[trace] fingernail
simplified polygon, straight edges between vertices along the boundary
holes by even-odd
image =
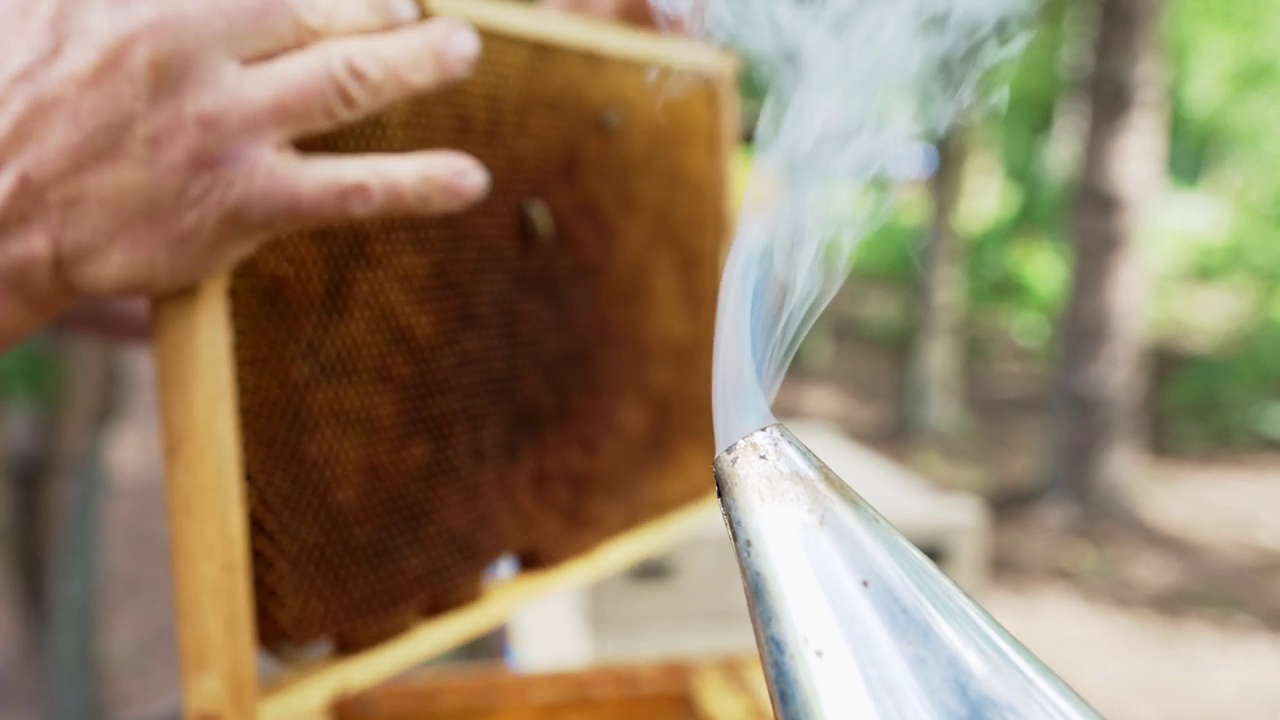
[[[468,163],[454,174],[452,181],[455,188],[468,195],[484,193],[489,189],[492,181],[489,171],[482,165],[475,163]]]
[[[414,23],[422,18],[422,9],[417,0],[389,0],[391,10],[395,20],[403,24]]]
[[[454,28],[450,29],[443,39],[442,50],[447,60],[456,67],[469,67],[479,56],[481,49],[481,39],[478,33],[471,27],[459,24]]]

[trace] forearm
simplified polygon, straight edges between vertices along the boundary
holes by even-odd
[[[69,303],[58,290],[53,273],[53,265],[48,255],[48,244],[42,241],[37,232],[24,227],[6,227],[0,208],[0,355],[42,327],[68,307]]]

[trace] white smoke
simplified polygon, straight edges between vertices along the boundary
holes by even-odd
[[[856,245],[888,217],[889,185],[924,144],[943,134],[962,111],[999,95],[983,85],[990,70],[1015,56],[1022,46],[1035,0],[651,0],[661,19],[735,50],[745,59],[749,73],[768,90],[756,132],[755,168],[721,288],[713,385],[717,443],[721,449],[773,421],[770,405],[802,340],[846,279]]]

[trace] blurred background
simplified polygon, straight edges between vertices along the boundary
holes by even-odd
[[[933,177],[899,186],[896,216],[860,247],[849,282],[806,342],[778,401],[779,416],[821,420],[902,470],[902,482],[980,500],[994,532],[967,561],[975,596],[1106,715],[1116,720],[1280,717],[1280,232],[1280,4],[1263,0],[1044,0],[1037,30],[1021,62],[1010,70],[1004,110],[975,116],[938,143]],[[0,717],[27,718],[40,697],[46,718],[147,720],[176,717],[177,675],[154,392],[148,350],[50,331],[0,359]],[[713,517],[703,544],[648,564],[614,583],[529,611],[542,619],[577,612],[623,628],[594,646],[592,661],[666,652],[640,624],[680,593],[705,595],[689,573],[728,595],[697,624],[732,629],[689,653],[751,650],[732,561]],[[626,624],[649,643],[643,651],[623,652]],[[905,503],[932,507],[931,495],[904,491]],[[750,144],[739,157],[739,178],[750,172]],[[487,645],[514,657],[514,641]],[[530,626],[515,622],[508,631],[522,638]]]

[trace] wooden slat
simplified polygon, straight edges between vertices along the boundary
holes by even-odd
[[[772,717],[771,713],[772,701],[761,661],[758,656],[738,662],[735,667],[739,680],[754,699],[757,706],[762,709],[762,717],[766,719]]]
[[[194,720],[252,720],[257,696],[256,632],[253,612],[246,502],[242,468],[226,277],[219,277],[189,291],[155,301],[154,341],[161,397],[177,614],[183,667],[185,717]]]
[[[307,720],[323,717],[335,699],[367,689],[391,679],[428,660],[500,626],[524,604],[551,591],[585,586],[623,571],[689,537],[710,515],[719,512],[716,498],[710,497],[617,537],[579,557],[548,570],[526,573],[494,587],[481,600],[423,623],[407,633],[370,650],[287,675],[267,691],[260,706],[260,720]]]
[[[337,720],[415,720],[419,718],[503,717],[558,718],[564,713],[577,713],[584,717],[606,717],[615,719],[621,714],[646,708],[652,714],[658,706],[683,705],[687,715],[693,710],[687,700],[688,671],[681,664],[591,669],[583,672],[528,675],[519,675],[500,667],[427,674],[387,685],[353,697],[340,703],[335,714]],[[674,720],[674,716],[650,714],[636,718]]]
[[[457,671],[432,673],[394,682],[349,698],[338,705],[335,720],[632,720],[772,720],[768,696],[759,696],[752,686],[764,677],[758,657],[733,660],[651,664],[598,668],[572,673],[519,675],[502,668],[486,667]]]
[[[727,663],[704,666],[694,669],[691,679],[691,697],[701,720],[768,720],[772,717],[767,693],[762,702],[752,686],[752,679],[756,676],[762,677],[762,669],[757,660],[749,663]]]
[[[656,68],[714,78],[736,77],[741,63],[735,55],[707,43],[675,35],[666,35],[594,18],[506,0],[422,0],[423,8],[430,14],[462,18],[492,32],[512,37],[553,44],[557,47],[585,52],[612,59],[652,65]]]
[[[671,694],[592,700],[570,701],[548,705],[526,705],[514,704],[468,709],[437,709],[429,704],[418,704],[413,697],[404,698],[411,704],[388,705],[383,698],[347,703],[335,718],[338,720],[703,720],[695,711],[687,697],[682,694]]]

